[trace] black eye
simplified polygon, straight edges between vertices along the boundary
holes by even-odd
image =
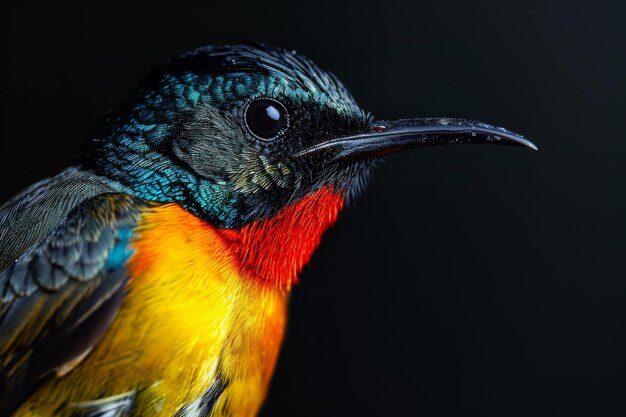
[[[268,99],[261,99],[250,102],[246,110],[245,115],[245,119],[248,129],[256,136],[262,139],[270,139],[274,138],[286,128],[288,124],[287,115],[287,111],[283,105],[276,101]]]

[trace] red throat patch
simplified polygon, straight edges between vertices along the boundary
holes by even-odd
[[[281,288],[289,289],[298,279],[298,275],[319,244],[323,234],[335,221],[344,203],[342,196],[330,187],[325,187],[306,196],[299,201],[283,208],[274,217],[253,222],[238,230],[221,229],[220,233],[231,243],[245,275],[257,281],[275,284]]]

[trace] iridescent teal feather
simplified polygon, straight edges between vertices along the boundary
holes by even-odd
[[[252,159],[232,172],[217,171],[200,177],[183,164],[172,163],[169,146],[172,137],[181,134],[176,126],[184,123],[207,107],[220,112],[212,118],[224,126],[214,126],[205,139],[222,152],[212,155],[213,159],[242,158],[247,154],[225,154],[254,144],[236,145],[245,134],[234,135],[229,122],[247,101],[262,97],[288,98],[294,111],[294,118],[306,118],[312,105],[316,106],[321,129],[325,118],[332,119],[332,128],[335,132],[342,127],[346,130],[367,122],[368,118],[356,104],[350,94],[333,75],[320,69],[307,59],[282,48],[270,48],[264,45],[235,45],[224,47],[210,47],[200,48],[156,69],[122,107],[120,111],[107,118],[96,132],[87,150],[85,165],[90,169],[127,187],[138,197],[157,202],[177,202],[200,217],[222,227],[238,228],[256,214],[248,212],[258,207],[247,207],[246,197],[233,184],[237,171],[254,169],[258,164]],[[219,147],[219,142],[226,139],[233,145]],[[272,207],[264,207],[265,215],[271,214]],[[91,161],[100,161],[94,167]]]

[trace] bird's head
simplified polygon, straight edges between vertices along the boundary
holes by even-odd
[[[284,257],[298,258],[282,267],[289,270],[283,284],[291,282],[311,254],[323,232],[335,219],[344,202],[362,190],[373,163],[382,155],[420,146],[454,143],[486,143],[534,146],[523,138],[504,129],[458,119],[411,119],[396,121],[377,121],[357,105],[351,94],[335,76],[293,51],[260,44],[235,45],[199,48],[156,68],[118,109],[106,118],[90,140],[82,162],[85,167],[121,184],[138,197],[151,201],[177,204],[216,228],[232,230],[255,230],[269,242],[243,249],[249,258],[252,251],[262,252],[272,245],[281,250]],[[270,275],[276,272],[258,270],[259,274]],[[296,247],[293,255],[286,249]]]

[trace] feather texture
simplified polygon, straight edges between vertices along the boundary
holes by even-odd
[[[120,258],[111,264],[110,258],[117,248],[127,248],[131,238],[125,231],[133,228],[139,217],[140,205],[131,196],[120,194],[105,194],[85,201],[69,213],[67,218],[37,244],[30,248],[0,274],[0,287],[2,291],[0,310],[0,416],[16,407],[53,371],[64,373],[76,364],[100,339],[116,314],[122,299],[127,275],[124,265],[127,258]]]

